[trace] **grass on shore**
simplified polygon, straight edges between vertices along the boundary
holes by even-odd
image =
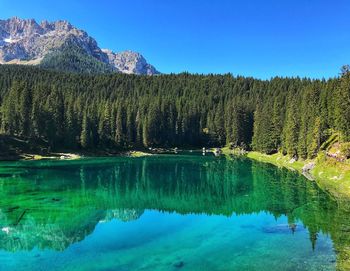
[[[350,199],[350,165],[349,160],[344,162],[339,162],[335,159],[326,157],[324,154],[319,154],[315,161],[316,163],[315,167],[311,172],[315,178],[320,187],[328,191],[333,195],[338,198],[345,198]]]
[[[127,154],[131,157],[139,157],[150,156],[153,154],[149,153],[148,153],[140,151],[131,151]]]
[[[248,152],[247,157],[256,160],[267,163],[270,163],[275,165],[279,167],[285,167],[289,169],[299,171],[297,172],[302,172],[302,168],[303,168],[305,164],[306,164],[312,161],[308,160],[301,160],[295,161],[290,158],[290,157],[282,155],[281,153],[277,153],[272,155],[263,154],[258,152]]]
[[[333,158],[327,157],[324,153],[320,153],[316,159],[312,160],[302,160],[294,161],[288,156],[278,153],[270,155],[252,151],[247,153],[246,157],[262,162],[272,164],[279,167],[283,167],[303,173],[302,169],[307,164],[313,162],[315,163],[315,167],[310,172],[313,177],[320,188],[328,192],[339,200],[350,200],[350,161],[340,162]],[[224,154],[228,155],[234,152],[227,147],[222,149]]]

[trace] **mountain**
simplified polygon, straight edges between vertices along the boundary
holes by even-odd
[[[78,29],[66,21],[60,21],[52,22],[44,21],[39,24],[33,19],[23,19],[16,17],[5,20],[0,20],[0,64],[30,64],[35,65],[42,64],[43,67],[70,71],[94,73],[94,72],[111,71],[124,73],[143,74],[151,75],[159,73],[152,65],[148,64],[144,57],[138,53],[130,51],[115,53],[110,50],[102,50],[98,45],[95,39],[89,36],[85,31]],[[71,47],[72,51],[68,51]]]
[[[117,70],[123,73],[132,74],[144,74],[151,75],[159,73],[152,65],[148,64],[145,58],[140,54],[136,52],[130,51],[124,51],[119,53],[115,53],[110,50],[106,49],[101,50],[108,56],[108,60],[110,65],[117,68]]]

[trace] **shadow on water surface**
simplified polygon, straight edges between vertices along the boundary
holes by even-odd
[[[288,223],[258,226],[251,224],[242,224],[241,228],[248,231],[258,230],[265,234],[288,234],[306,231],[312,247],[316,247],[319,234],[329,235],[336,253],[338,270],[348,270],[350,255],[350,209],[347,203],[338,203],[312,183],[297,173],[241,158],[232,159],[181,155],[165,155],[140,158],[103,158],[72,161],[60,161],[1,163],[3,174],[0,174],[0,238],[0,249],[13,252],[37,249],[42,250],[47,249],[62,251],[92,234],[97,224],[116,219],[126,222],[136,221],[148,210],[153,210],[186,215],[190,214],[227,217],[249,215],[257,215],[263,212],[278,218],[284,216]],[[172,265],[174,269],[186,268],[186,262],[180,259]]]

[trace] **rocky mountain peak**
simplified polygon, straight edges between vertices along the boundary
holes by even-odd
[[[51,23],[46,20],[45,20],[40,23],[41,28],[42,28],[46,31],[55,31],[53,30],[60,31],[70,31],[75,27],[71,25],[68,21],[64,20],[61,20]]]
[[[123,73],[130,74],[142,74],[149,75],[160,74],[152,65],[148,64],[145,58],[139,53],[128,50],[117,53],[115,53],[110,50],[106,49],[102,49],[103,52],[107,54],[108,58],[110,64],[117,68],[117,70]]]
[[[98,46],[96,40],[89,36],[86,32],[75,27],[67,21],[63,20],[52,22],[44,20],[39,24],[33,19],[23,19],[15,17],[5,20],[0,20],[0,64],[10,64],[14,63],[21,64],[39,64],[44,57],[52,52],[57,53],[60,49],[71,45],[81,48],[85,53],[99,61],[112,66],[114,70],[124,73],[146,74],[148,75],[157,74],[158,72],[152,65],[148,64],[144,57],[139,53],[131,51],[127,51],[115,53],[110,50],[101,50]]]
[[[37,34],[42,34],[43,30],[36,22],[34,19],[21,19],[17,17],[13,17],[7,20],[0,20],[0,27],[1,27],[3,31],[1,32],[7,32],[8,36],[7,38],[10,39],[17,39]]]

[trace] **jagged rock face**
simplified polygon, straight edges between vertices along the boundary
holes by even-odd
[[[117,53],[111,52],[113,51],[106,49],[101,50],[108,56],[109,62],[112,66],[116,67],[118,71],[123,73],[130,74],[144,74],[149,75],[160,74],[152,65],[148,64],[144,57],[140,54],[136,52],[130,51],[125,51]]]
[[[51,23],[44,21],[40,25],[35,21],[33,19],[25,20],[15,17],[7,20],[0,20],[0,39],[2,43],[0,50],[0,61],[4,63],[16,60],[21,61],[35,60],[43,58],[47,53],[54,49],[56,49],[66,43],[75,44],[85,49],[90,54],[101,61],[108,61],[106,56],[97,45],[97,43],[93,38],[89,37],[85,31],[79,30],[66,21],[59,21]]]
[[[89,55],[94,57],[99,61],[112,65],[118,71],[126,73],[147,74],[151,75],[158,73],[155,68],[147,63],[143,56],[138,53],[130,51],[119,53],[114,53],[108,49],[105,53],[98,47],[97,42],[84,31],[76,28],[66,21],[60,21],[52,22],[44,21],[39,24],[34,19],[22,19],[14,17],[6,20],[0,20],[0,64],[18,63],[21,64],[38,64],[46,55],[54,50],[58,50],[65,45],[74,45],[80,47]]]

